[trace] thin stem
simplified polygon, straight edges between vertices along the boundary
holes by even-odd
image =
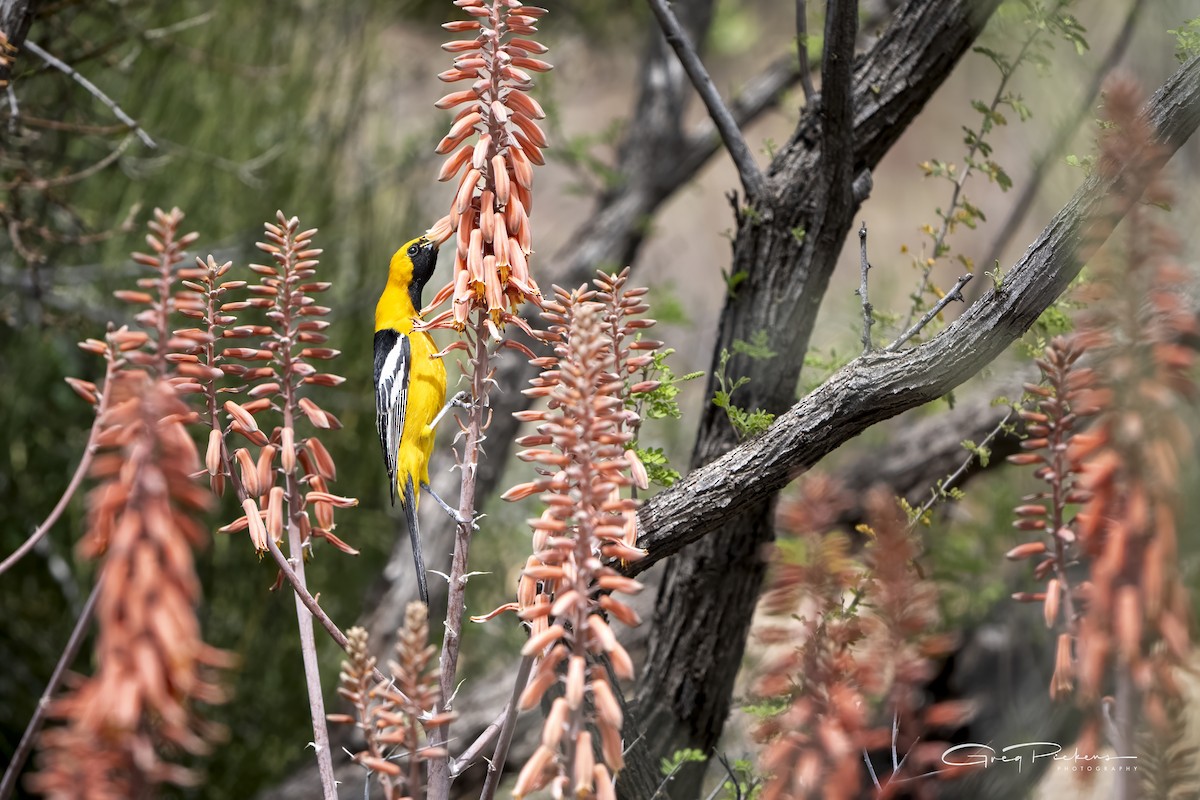
[[[314,636],[312,624],[312,615],[297,591],[295,601],[314,737],[314,745],[325,800],[338,800],[334,775]],[[300,528],[293,513],[288,523],[289,551],[296,553],[296,575],[301,586],[305,584]],[[298,496],[293,475],[287,477],[289,499]]]
[[[734,162],[749,202],[753,203],[765,198],[765,181],[743,137],[691,43],[665,0],[647,0],[660,25],[668,42],[676,53],[684,69],[703,101]]]
[[[860,286],[858,292],[860,297],[863,316],[863,331],[862,335],[863,353],[870,353],[873,349],[871,334],[871,329],[874,323],[873,314],[873,309],[868,296],[868,272],[870,268],[867,252],[867,227],[864,220],[858,233],[860,241]]]
[[[337,644],[344,650],[348,647],[347,637],[323,610],[317,601],[307,589],[288,559],[283,553],[272,537],[268,536],[267,541],[268,549],[285,579],[308,611],[318,620]],[[387,680],[385,676],[376,668],[374,676],[377,681]]]
[[[522,660],[513,687],[513,691],[502,715],[498,741],[492,758],[488,765],[487,775],[480,800],[492,800],[499,784],[512,740],[518,713],[517,704],[521,693],[525,688],[534,660],[532,656],[525,656]]]
[[[885,352],[896,352],[900,346],[916,335],[947,305],[952,301],[956,300],[966,302],[961,290],[974,276],[969,273],[960,277],[950,291],[945,294],[917,323],[913,325],[885,348]]]
[[[1138,691],[1134,684],[1128,663],[1117,665],[1115,672],[1115,695],[1112,711],[1113,717],[1111,734],[1115,734],[1111,743],[1119,756],[1126,757],[1133,755],[1132,750],[1135,727],[1135,702]],[[1134,800],[1138,797],[1139,773],[1132,770],[1118,770],[1113,795],[1114,800]]]
[[[978,451],[989,446],[992,441],[1004,430],[1015,413],[1011,408],[1003,419],[984,437],[974,452],[970,452],[968,456],[953,473],[943,480],[939,488],[931,492],[931,496],[913,515],[913,525],[920,519],[941,499],[945,496],[946,491],[957,483],[976,460]]]
[[[8,800],[14,791],[18,777],[33,747],[35,740],[45,721],[52,696],[57,690],[65,673],[77,656],[91,623],[103,575],[98,578],[77,620],[76,624],[39,700],[33,716],[26,727],[16,751],[0,782],[0,800]]]
[[[452,711],[454,689],[464,613],[468,555],[472,534],[472,521],[475,513],[478,464],[488,418],[488,403],[490,362],[487,344],[487,315],[483,310],[475,310],[472,328],[474,351],[470,364],[473,400],[469,412],[463,456],[460,463],[461,479],[459,515],[449,579],[444,641],[439,661],[440,673],[440,698],[439,713]],[[448,755],[430,761],[428,796],[431,800],[448,800],[452,777]],[[449,723],[433,729],[430,733],[431,746],[445,746],[449,739]]]
[[[1022,187],[1020,194],[1010,205],[1011,210],[989,248],[987,256],[982,262],[989,269],[998,261],[1028,214],[1034,207],[1034,201],[1049,171],[1049,167],[1060,158],[1082,123],[1091,116],[1093,107],[1103,82],[1124,55],[1132,38],[1138,16],[1145,6],[1144,0],[1133,0],[1128,11],[1121,29],[1101,63],[1094,69],[1090,83],[1070,119],[1056,130],[1052,141],[1035,162],[1032,173]],[[982,283],[977,294],[981,294],[987,287]]]
[[[1001,72],[1002,78],[996,89],[985,116],[978,135],[972,137],[973,140],[964,159],[963,171],[955,182],[949,207],[943,215],[942,226],[934,240],[932,254],[924,267],[914,302],[910,308],[905,324],[906,329],[910,325],[928,285],[931,272],[942,252],[956,210],[962,197],[962,191],[966,181],[972,172],[973,159],[983,141],[985,132],[983,127],[995,112],[1002,99],[1009,80],[1042,30],[1036,27],[1025,40],[1010,68]]]
[[[815,93],[808,56],[808,44],[806,0],[795,0],[796,35],[798,50],[799,77],[803,90],[806,106],[811,106]]]
[[[300,593],[300,589],[307,591],[300,519],[305,513],[299,482],[293,469],[285,472],[285,483],[289,553],[294,564],[295,603],[314,737],[314,746],[325,800],[337,800],[337,794],[312,621],[313,615]],[[283,316],[279,326],[283,333],[279,344],[280,374],[283,379],[283,428],[295,431],[295,417],[297,380],[293,365],[293,303],[282,298],[278,304]],[[291,293],[295,258],[292,232],[287,233],[286,261],[281,265],[279,291]],[[269,533],[265,538],[269,541],[274,537]]]
[[[24,46],[27,50],[40,58],[49,65],[65,74],[81,86],[112,111],[115,116],[137,135],[146,146],[153,149],[157,148],[156,142],[141,128],[139,123],[125,112],[121,107],[94,84],[79,73],[72,67],[46,51],[31,40],[26,39]]]
[[[83,454],[71,479],[59,500],[48,516],[22,544],[10,556],[0,563],[0,575],[6,572],[32,550],[58,521],[81,484],[89,469],[96,451],[96,439],[100,431],[103,419],[108,407],[108,385],[119,365],[125,363],[115,358],[110,345],[110,354],[108,358],[103,387],[100,394],[95,416]]]
[[[114,149],[98,161],[76,172],[57,176],[52,178],[39,178],[29,181],[26,185],[35,190],[42,191],[52,188],[68,185],[82,181],[102,171],[119,159],[128,148],[133,140],[131,136],[125,136]]]
[[[1069,389],[1068,376],[1060,371],[1061,381],[1055,380],[1056,397],[1060,403],[1055,426],[1052,431],[1051,457],[1052,462],[1050,535],[1055,545],[1054,571],[1059,583],[1057,590],[1064,601],[1067,632],[1074,637],[1079,631],[1069,574],[1066,541],[1058,534],[1066,527],[1065,510],[1071,486],[1071,465],[1067,453],[1070,436],[1062,427],[1063,420],[1071,410],[1066,405]]]
[[[10,116],[8,128],[10,135],[15,135],[20,122],[20,111],[17,96],[10,82],[6,87],[6,94],[10,112]]]
[[[493,722],[488,725],[475,741],[452,762],[450,769],[452,777],[456,778],[472,766],[475,760],[482,754],[484,750],[495,742],[506,719],[509,711],[507,703],[504,709]]]

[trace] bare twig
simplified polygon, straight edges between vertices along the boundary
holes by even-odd
[[[342,649],[347,650],[347,639],[345,635],[320,606],[319,603],[300,580],[291,564],[271,537],[267,537],[267,544],[270,552],[285,579],[295,592],[296,596]],[[374,680],[379,683],[386,683],[392,680],[375,667],[373,674]],[[408,700],[393,684],[390,689]]]
[[[795,7],[796,23],[796,36],[798,52],[799,76],[807,106],[811,106],[815,92],[811,74],[811,70],[808,59],[808,44],[806,0],[796,0]]]
[[[34,42],[27,39],[24,44],[25,49],[37,56],[50,66],[61,71],[81,86],[112,111],[115,116],[128,126],[130,130],[134,131],[146,146],[153,149],[157,147],[156,143],[141,127],[139,123],[125,112],[121,107],[94,84],[69,65],[46,51]]]
[[[929,498],[916,511],[912,516],[910,524],[914,526],[934,505],[946,496],[946,491],[955,485],[978,458],[978,452],[989,446],[995,438],[1004,432],[1015,412],[1011,407],[1007,414],[963,461],[957,469],[943,480],[936,488],[931,489]]]
[[[508,715],[510,706],[506,703],[504,709],[457,758],[452,761],[450,770],[452,777],[456,778],[472,766],[485,750],[495,742]]]
[[[681,63],[703,101],[726,146],[737,168],[748,202],[752,204],[763,199],[766,187],[764,178],[729,110],[722,101],[716,88],[688,38],[665,0],[647,0],[657,19],[667,40],[676,53]]]
[[[102,425],[102,419],[108,407],[108,389],[109,382],[121,363],[113,353],[108,358],[103,388],[99,396],[95,417],[83,455],[71,479],[58,502],[44,521],[16,551],[0,563],[0,576],[32,550],[49,531],[62,515],[87,473],[94,457],[96,440]]]
[[[43,692],[34,713],[27,726],[0,783],[0,800],[8,800],[15,790],[17,779],[33,747],[35,740],[45,721],[50,702],[66,671],[74,661],[83,643],[92,620],[102,578],[102,573],[97,579],[92,591],[79,615],[76,624]]]
[[[649,800],[659,800],[659,798],[667,797],[666,789],[669,784],[684,765],[691,762],[687,760],[680,758],[673,764],[668,772],[663,776],[654,793]]]
[[[873,348],[871,336],[871,329],[874,323],[873,310],[868,298],[868,272],[870,268],[867,252],[867,227],[864,220],[858,233],[860,241],[860,286],[858,292],[860,297],[863,316],[863,327],[862,340],[864,353],[871,352]]]
[[[5,88],[10,111],[10,117],[8,127],[10,135],[15,133],[18,127],[20,120],[20,110],[16,94],[10,82]]]
[[[186,30],[206,24],[216,15],[214,10],[210,9],[202,13],[167,26],[143,31],[142,36],[149,40],[161,39]]]
[[[29,181],[28,186],[36,191],[43,191],[47,189],[79,182],[88,178],[100,172],[117,161],[124,153],[133,141],[132,136],[126,136],[112,151],[96,162],[75,172],[50,178],[37,178]]]
[[[949,206],[943,214],[942,225],[935,237],[930,255],[922,271],[922,275],[905,323],[905,329],[910,326],[926,291],[933,268],[942,253],[949,230],[962,197],[962,192],[967,180],[972,173],[976,154],[984,140],[982,127],[979,135],[970,137],[971,143],[964,158],[962,171],[954,185]],[[1002,76],[989,105],[985,119],[989,119],[996,111],[1004,97],[1006,87],[1016,68],[1024,59],[1027,52],[1042,32],[1043,28],[1035,27],[1026,38],[1012,63],[1012,69],[1002,70]]]
[[[689,474],[649,500],[638,513],[638,546],[648,551],[646,558],[628,565],[623,572],[634,576],[737,519],[747,507],[769,496],[836,448],[875,423],[945,395],[987,365],[1024,332],[1067,287],[1126,212],[1124,208],[1111,206],[1117,180],[1094,174],[1086,178],[1006,276],[1004,293],[978,300],[940,334],[900,355],[877,353],[856,360],[776,418],[769,434],[743,444]],[[1167,154],[1176,152],[1200,125],[1200,55],[1186,62],[1161,86],[1142,112]]]
[[[719,753],[717,757],[729,778],[734,791],[734,796],[733,800],[742,800],[743,796],[742,788],[739,781],[736,773],[729,761],[725,753]],[[710,794],[707,800],[714,800],[723,786],[719,783]],[[747,788],[752,791],[755,785],[753,780]]]
[[[969,273],[959,277],[955,284],[921,319],[902,334],[893,342],[885,348],[885,352],[896,352],[900,346],[920,332],[924,327],[952,301],[966,301],[960,290],[974,277]]]
[[[502,717],[502,724],[499,731],[499,736],[493,756],[488,765],[488,770],[480,800],[492,800],[499,784],[512,740],[518,713],[517,704],[521,693],[525,688],[533,663],[533,656],[524,656],[513,685],[513,691]],[[460,763],[468,763],[460,759]]]

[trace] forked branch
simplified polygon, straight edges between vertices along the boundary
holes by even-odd
[[[748,200],[753,203],[763,199],[765,190],[765,181],[741,132],[717,90],[692,44],[665,0],[648,0],[651,9],[657,18],[667,40],[676,53],[682,65],[703,101],[735,164]]]
[[[1087,178],[1011,271],[1007,272],[1002,286],[987,293],[933,339],[903,353],[876,353],[852,362],[777,419],[769,434],[741,445],[649,500],[639,513],[639,546],[649,551],[647,557],[626,567],[627,574],[636,574],[725,525],[748,505],[762,501],[845,442],[876,423],[938,398],[977,373],[1018,338],[1065,289],[1129,208],[1119,201],[1116,179],[1093,175]],[[1156,93],[1144,110],[1168,154],[1177,150],[1200,125],[1200,56],[1184,64]]]

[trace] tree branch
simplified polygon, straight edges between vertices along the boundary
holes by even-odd
[[[826,190],[831,202],[842,204],[851,202],[855,154],[853,136],[854,124],[853,61],[857,29],[858,0],[830,0],[827,12],[822,63],[822,85],[820,107],[822,117],[821,132],[823,157],[825,164]]]
[[[858,232],[860,243],[860,286],[858,291],[863,315],[863,330],[862,335],[863,353],[870,353],[873,349],[871,334],[871,329],[874,323],[872,306],[869,301],[868,288],[868,275],[870,267],[867,250],[867,227],[864,220]]]
[[[806,0],[795,0],[795,20],[799,70],[799,78],[804,94],[806,106],[810,106],[814,100],[815,90],[812,80],[808,56],[807,10],[806,5]]]
[[[896,352],[906,342],[915,336],[952,301],[966,301],[961,290],[969,282],[973,279],[974,275],[970,273],[966,273],[958,278],[951,290],[944,294],[917,322],[913,324],[885,348],[885,352]]]
[[[36,55],[49,65],[64,73],[91,94],[104,105],[122,122],[139,137],[146,146],[152,149],[157,148],[156,142],[141,128],[139,123],[125,112],[119,105],[95,85],[72,67],[43,49],[31,40],[25,40],[25,47],[28,51]]]
[[[638,796],[655,791],[658,761],[685,747],[711,753],[725,722],[748,630],[765,572],[762,547],[773,537],[773,492],[764,492],[725,522],[725,527],[668,564],[657,599],[648,659],[637,686],[637,714],[627,715],[627,738],[641,742],[629,754],[619,793]],[[780,415],[795,402],[795,390],[817,314],[858,206],[854,196],[831,194],[827,189],[822,113],[807,112],[768,169],[772,205],[740,216],[730,271],[747,275],[734,296],[726,297],[713,354],[714,367],[737,340],[750,341],[766,330],[768,347],[777,355],[765,361],[736,355],[728,361],[729,374],[751,379],[740,391],[740,405]],[[855,170],[868,173],[898,139],[979,34],[999,0],[911,0],[900,9],[875,45],[855,63],[852,134]],[[692,460],[693,471],[704,467],[737,444],[737,439],[719,408],[704,410]],[[669,791],[673,798],[698,795],[703,763],[683,769]],[[703,670],[679,669],[680,664],[704,664]]]
[[[493,756],[488,765],[487,777],[481,795],[481,800],[492,800],[499,784],[512,741],[517,716],[519,712],[517,706],[519,698],[527,683],[533,664],[533,656],[524,656],[522,660],[513,684],[513,690],[503,716],[499,736]]]
[[[763,199],[765,188],[764,179],[738,127],[694,49],[665,0],[647,0],[657,19],[667,40],[674,50],[705,105],[725,144],[736,167],[748,200],[753,203]]]
[[[87,474],[95,454],[97,437],[103,426],[103,418],[107,410],[109,394],[107,390],[114,374],[124,362],[116,358],[114,349],[110,347],[110,353],[107,359],[105,378],[99,396],[95,416],[81,460],[61,497],[45,520],[35,530],[12,554],[0,563],[0,576],[30,552],[49,531],[62,515]]]
[[[39,0],[0,0],[0,30],[7,36],[7,44],[10,50],[9,54],[18,53],[24,47],[28,31],[39,5]],[[0,85],[7,84],[11,78],[13,58],[0,59]]]
[[[905,353],[876,353],[858,358],[778,418],[766,435],[738,447],[649,500],[639,513],[639,546],[648,550],[647,558],[629,565],[626,572],[636,574],[734,520],[745,508],[767,498],[846,441],[880,421],[943,396],[988,364],[1036,321],[1039,315],[1060,295],[1126,212],[1114,190],[1116,182],[1096,175],[1088,177],[1005,278],[1000,290],[991,290],[937,336]],[[1182,66],[1152,98],[1144,112],[1158,132],[1157,140],[1172,154],[1200,127],[1200,56]]]

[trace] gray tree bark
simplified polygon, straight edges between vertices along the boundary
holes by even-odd
[[[801,119],[792,137],[768,167],[768,197],[739,213],[730,274],[745,275],[723,308],[707,393],[716,391],[715,373],[721,352],[764,331],[775,358],[757,361],[737,354],[728,361],[727,374],[751,379],[739,392],[738,405],[779,414],[792,406],[808,341],[834,265],[864,194],[852,189],[854,177],[874,167],[949,74],[998,5],[997,0],[910,2],[900,9],[878,43],[851,69],[854,45],[854,8],[832,3],[828,16],[821,98]],[[705,410],[692,460],[693,476],[703,474],[755,499],[727,515],[718,507],[698,505],[692,509],[721,518],[721,528],[669,564],[658,598],[648,663],[638,679],[636,713],[630,716],[625,738],[633,743],[621,781],[623,797],[648,797],[658,785],[657,764],[682,748],[694,748],[710,755],[723,729],[765,567],[761,549],[773,538],[771,519],[777,485],[769,487],[735,471],[700,470],[738,443],[721,409],[711,405]],[[669,789],[671,797],[696,797],[706,764],[698,762],[678,771]]]
[[[39,0],[0,0],[0,31],[6,35],[9,50],[5,55],[9,56],[8,60],[0,62],[0,88],[10,79],[13,65],[23,46],[38,5]]]

